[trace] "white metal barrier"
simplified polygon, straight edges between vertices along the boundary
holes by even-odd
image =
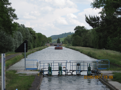
[[[36,70],[40,67],[39,66],[38,60],[34,59],[26,59],[26,70]]]

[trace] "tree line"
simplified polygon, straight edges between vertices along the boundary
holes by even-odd
[[[67,37],[68,35],[72,35],[74,33],[70,32],[67,32],[69,33],[63,33],[58,35],[54,35],[50,36],[52,39],[53,41],[55,39]]]
[[[65,38],[64,43],[68,43],[73,45],[75,46],[79,46],[90,47],[102,49],[104,48],[109,49],[120,51],[121,51],[121,1],[119,0],[94,0],[93,4],[92,2],[91,4],[93,8],[102,8],[102,11],[99,13],[102,15],[98,16],[86,16],[85,14],[85,21],[94,29],[87,30],[89,29],[87,29],[83,26],[76,26],[74,30],[76,32],[71,36],[69,36]]]
[[[0,45],[0,53],[11,51],[15,51],[16,48],[25,40],[29,41],[28,42],[28,49],[30,49],[41,46],[45,45],[45,43],[50,42],[51,42],[52,39],[49,36],[48,38],[44,35],[41,33],[36,33],[32,28],[28,27],[26,27],[22,24],[20,24],[13,21],[18,19],[16,14],[14,13],[15,9],[13,9],[10,5],[12,4],[8,2],[10,1],[8,0],[1,0],[0,3],[0,40],[1,38]]]

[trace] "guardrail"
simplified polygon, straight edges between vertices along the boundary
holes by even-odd
[[[84,61],[80,60],[82,61],[78,60],[69,60],[71,61],[65,60],[52,60],[54,61],[48,60],[42,60],[38,62],[38,60],[34,59],[35,60],[31,59],[27,59],[26,62],[28,62],[26,66],[26,70],[37,70],[37,69],[41,71],[50,73],[52,74],[53,71],[63,72],[64,70],[65,74],[69,72],[71,72],[73,74],[74,71],[76,71],[76,74],[80,74],[80,72],[84,71],[88,71],[90,67],[90,70],[101,70],[106,69],[110,67],[110,61],[107,59],[95,60],[91,61],[83,60]],[[28,66],[30,67],[27,67]]]
[[[37,70],[38,68],[38,60],[36,59],[26,59],[26,70]]]

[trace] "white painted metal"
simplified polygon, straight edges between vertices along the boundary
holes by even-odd
[[[2,70],[1,74],[1,78],[2,84],[1,89],[4,90],[5,90],[6,86],[5,82],[6,80],[6,79],[5,75],[6,77],[5,72],[5,53],[2,53],[1,56],[1,72]]]

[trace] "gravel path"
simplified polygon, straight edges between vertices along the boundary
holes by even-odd
[[[16,53],[18,54],[14,54],[12,55],[6,56],[5,60],[8,60],[18,55],[21,55],[21,53]],[[0,59],[0,64],[1,62],[1,57]]]

